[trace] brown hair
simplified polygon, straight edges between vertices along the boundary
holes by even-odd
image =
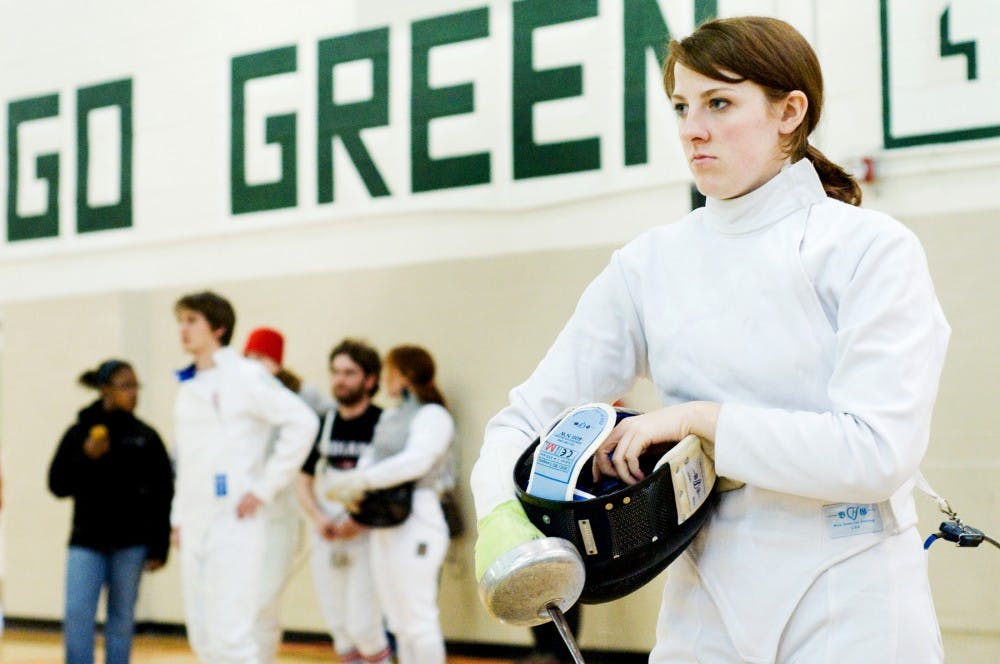
[[[818,58],[806,39],[791,25],[778,19],[766,17],[740,17],[713,20],[700,25],[688,38],[670,41],[663,71],[664,86],[669,97],[673,95],[675,65],[679,64],[710,78],[731,83],[750,81],[760,86],[772,102],[784,99],[791,91],[800,90],[809,99],[806,115],[799,127],[790,135],[784,148],[787,155],[795,162],[805,157],[812,161],[828,196],[853,205],[861,205],[862,190],[851,175],[808,143],[808,138],[819,122],[823,101],[823,80]]]
[[[275,376],[286,388],[293,392],[298,393],[302,386],[302,380],[298,375],[284,367],[280,367]]]
[[[393,366],[409,381],[418,400],[423,403],[435,403],[446,407],[445,399],[435,383],[435,365],[432,356],[423,348],[413,345],[401,345],[390,350],[385,359],[385,364]]]
[[[351,338],[345,338],[332,349],[329,355],[329,362],[332,363],[335,357],[342,354],[346,355],[361,368],[366,378],[374,375],[375,380],[368,396],[371,397],[379,391],[379,379],[382,368],[382,362],[378,352],[375,348],[363,341]]]
[[[205,291],[186,295],[178,299],[174,307],[175,314],[185,310],[197,312],[203,315],[213,331],[223,329],[224,331],[220,338],[221,346],[228,346],[232,337],[236,319],[235,312],[230,302],[222,296],[210,291]]]

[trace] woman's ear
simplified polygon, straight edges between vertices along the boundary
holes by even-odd
[[[779,130],[781,134],[785,135],[794,133],[804,120],[808,109],[809,102],[807,96],[801,90],[792,90],[779,104],[779,109],[781,122]]]

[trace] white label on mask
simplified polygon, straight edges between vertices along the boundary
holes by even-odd
[[[573,496],[580,473],[601,443],[606,439],[616,422],[616,413],[608,404],[594,403],[573,409],[543,436],[535,452],[527,489],[528,494],[551,500],[562,501],[573,501]]]

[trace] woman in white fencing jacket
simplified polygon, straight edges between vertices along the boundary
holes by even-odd
[[[371,464],[341,473],[329,483],[331,497],[356,508],[366,491],[389,488],[413,481],[412,512],[402,523],[388,527],[375,527],[370,530],[371,567],[379,602],[397,642],[397,654],[400,664],[445,664],[445,650],[437,603],[438,580],[449,542],[448,528],[440,504],[440,494],[448,475],[448,449],[454,434],[454,423],[435,381],[435,366],[432,356],[423,348],[406,345],[393,348],[386,356],[384,386],[389,396],[400,400],[399,405],[382,413],[372,441],[374,460]]]
[[[912,498],[913,481],[928,444],[930,419],[950,331],[937,301],[922,248],[914,234],[890,217],[858,208],[862,193],[853,179],[806,141],[821,116],[822,77],[815,53],[794,27],[774,18],[746,17],[710,21],[670,48],[663,75],[690,170],[708,204],[677,222],[650,230],[623,247],[584,292],[572,317],[533,374],[510,394],[510,405],[492,419],[472,478],[479,523],[477,573],[532,533],[515,498],[510,474],[515,460],[545,423],[568,406],[620,397],[640,375],[653,379],[665,408],[622,421],[596,455],[601,472],[633,483],[639,480],[638,457],[649,445],[697,434],[714,446],[716,473],[745,485],[721,495],[717,510],[686,552],[669,569],[651,662],[940,662],[943,655]]]

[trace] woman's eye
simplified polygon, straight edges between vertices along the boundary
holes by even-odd
[[[728,100],[719,98],[714,98],[709,101],[708,106],[713,110],[720,110],[728,106],[730,103]]]
[[[685,114],[687,110],[687,105],[683,103],[675,103],[673,107],[674,111],[676,115],[681,116]]]

